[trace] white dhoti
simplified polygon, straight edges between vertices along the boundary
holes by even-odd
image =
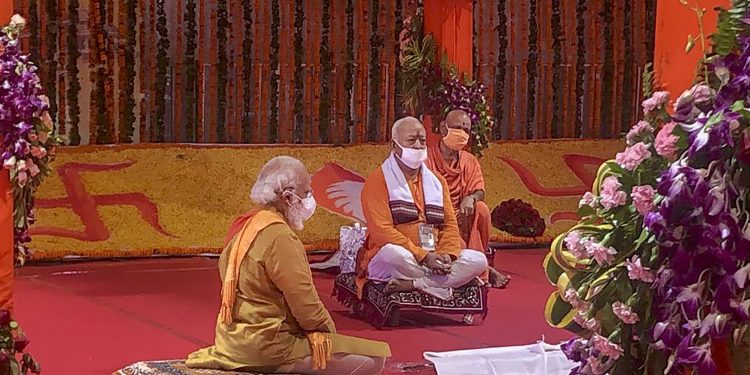
[[[475,250],[466,249],[461,251],[457,259],[451,265],[451,272],[445,275],[434,274],[427,268],[419,264],[413,254],[402,246],[387,244],[380,249],[370,262],[368,268],[368,278],[373,281],[386,282],[392,279],[413,280],[415,288],[444,300],[449,300],[452,296],[452,289],[465,285],[473,279],[481,275],[488,267],[487,258],[483,253]]]

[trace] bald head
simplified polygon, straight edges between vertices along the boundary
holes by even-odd
[[[404,147],[419,149],[425,148],[426,132],[422,123],[416,117],[407,116],[396,121],[393,125],[391,135],[392,141]]]
[[[472,126],[471,119],[467,112],[461,109],[457,109],[449,112],[441,123],[441,133],[445,136],[448,128],[459,129],[463,130],[470,135]]]

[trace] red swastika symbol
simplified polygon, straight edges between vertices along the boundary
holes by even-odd
[[[67,163],[57,168],[57,172],[63,183],[67,196],[62,198],[44,199],[36,199],[36,207],[40,209],[49,208],[65,208],[70,209],[79,217],[84,226],[84,231],[79,231],[56,227],[35,227],[30,230],[31,235],[44,235],[76,239],[82,241],[94,242],[108,240],[111,234],[98,212],[97,207],[102,206],[122,205],[135,207],[139,212],[141,217],[157,232],[166,236],[175,237],[164,229],[159,222],[157,205],[142,193],[129,193],[94,195],[90,194],[86,189],[81,179],[81,172],[105,172],[119,170],[135,165],[134,160],[115,163],[105,164]]]
[[[567,154],[563,156],[564,162],[576,177],[581,181],[581,185],[565,187],[561,187],[551,188],[542,186],[536,178],[533,173],[520,163],[512,159],[500,157],[500,159],[509,165],[517,174],[527,189],[533,193],[543,196],[554,197],[581,196],[590,189],[596,177],[595,173],[591,173],[586,167],[592,165],[598,166],[607,160],[585,155]],[[576,221],[580,218],[575,212],[554,212],[550,217],[550,222],[553,223],[564,220],[571,220]]]

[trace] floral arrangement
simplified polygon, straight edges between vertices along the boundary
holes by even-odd
[[[431,35],[422,35],[422,8],[418,7],[415,17],[408,16],[403,20],[404,28],[400,35],[399,73],[401,80],[404,106],[410,113],[443,117],[451,110],[460,109],[466,111],[471,119],[473,127],[471,149],[474,154],[480,156],[482,151],[488,147],[493,121],[485,95],[484,85],[460,75],[444,54],[440,54],[438,45]],[[439,120],[433,123],[433,131],[438,132]]]
[[[568,358],[578,363],[572,374],[694,373],[715,375],[718,366],[711,350],[719,345],[728,344],[733,369],[743,371],[749,368],[746,334],[750,320],[750,217],[747,204],[750,192],[750,89],[746,67],[750,62],[750,38],[742,33],[743,27],[727,27],[726,23],[745,24],[749,12],[736,9],[722,12],[720,30],[735,30],[738,35],[721,39],[722,43],[703,63],[702,80],[676,99],[671,116],[667,112],[669,93],[657,91],[642,103],[644,118],[626,134],[627,148],[600,167],[591,192],[585,194],[580,202],[581,222],[554,240],[545,262],[547,277],[559,288],[547,302],[546,318],[553,325],[570,329],[579,335],[562,346]]]
[[[491,212],[491,221],[494,227],[500,230],[508,233],[514,236],[532,238],[539,237],[544,233],[546,226],[544,221],[537,210],[532,207],[529,203],[524,202],[519,199],[511,199],[501,203]]]
[[[15,226],[14,241],[15,257],[17,264],[22,264],[30,254],[27,244],[30,240],[27,229],[34,222],[33,195],[43,180],[50,172],[50,163],[54,160],[56,146],[63,140],[53,132],[53,124],[49,112],[49,100],[42,93],[42,87],[37,73],[37,67],[21,52],[18,38],[25,21],[18,14],[11,19],[11,23],[0,31],[0,131],[3,136],[2,147],[2,159],[3,167],[9,170],[14,201],[14,222]]]
[[[12,320],[10,312],[6,310],[0,310],[0,374],[14,375],[27,374],[30,372],[34,374],[39,374],[41,370],[40,366],[30,354],[24,352],[30,341],[21,334],[18,333],[18,323]]]

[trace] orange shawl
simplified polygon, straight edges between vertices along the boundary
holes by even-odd
[[[244,219],[243,224],[231,246],[228,250],[229,252],[229,257],[226,271],[222,286],[220,316],[222,324],[229,324],[234,320],[232,315],[236,298],[238,277],[242,261],[249,250],[252,244],[260,231],[272,224],[285,222],[283,218],[278,214],[274,212],[266,210],[252,211],[244,215],[240,218]],[[231,226],[233,229],[240,219]]]
[[[479,190],[484,190],[485,186],[484,179],[479,162],[471,153],[464,151],[459,151],[459,156],[457,161],[452,165],[445,160],[441,152],[439,144],[428,147],[428,155],[427,166],[434,172],[443,176],[445,179],[449,188],[453,207],[457,210],[463,198]]]

